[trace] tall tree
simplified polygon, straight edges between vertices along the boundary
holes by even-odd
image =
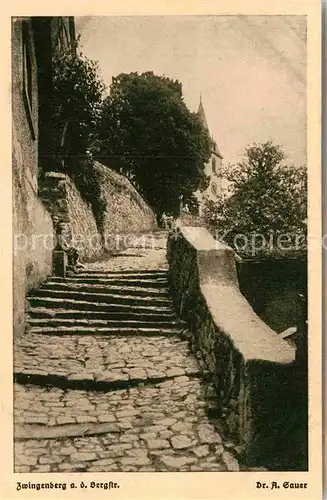
[[[178,213],[179,197],[183,196],[185,203],[192,197],[193,192],[207,182],[203,167],[210,157],[210,139],[199,120],[197,114],[189,111],[183,100],[181,83],[162,76],[157,76],[151,72],[141,73],[120,74],[111,81],[110,94],[104,101],[99,137],[101,146],[101,155],[107,157],[107,163],[113,166],[117,166],[135,182],[142,193],[157,213],[167,212]]]
[[[96,132],[102,103],[105,93],[105,87],[98,74],[98,64],[84,56],[78,49],[78,39],[75,44],[77,49],[72,51],[70,47],[56,51],[53,63],[53,87],[52,106],[53,114],[51,118],[54,125],[53,129],[58,134],[53,139],[61,149],[63,155],[79,157],[86,155],[87,150],[92,149],[96,140]]]

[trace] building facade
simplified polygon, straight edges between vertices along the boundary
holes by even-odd
[[[199,203],[199,216],[202,216],[204,206],[207,200],[216,201],[219,199],[222,193],[222,162],[223,158],[215,141],[212,137],[209,130],[201,97],[197,113],[203,126],[208,132],[211,138],[211,156],[208,162],[205,166],[205,173],[210,179],[208,187],[203,191],[197,191],[195,195]]]
[[[75,34],[73,18],[45,17],[22,17],[12,19],[12,179],[13,211],[13,310],[14,335],[19,337],[25,330],[25,298],[29,291],[49,276],[52,270],[53,226],[51,216],[38,197],[38,181],[40,170],[48,157],[47,145],[51,127],[49,118],[51,113],[52,73],[52,61],[56,50],[68,45],[74,48]]]

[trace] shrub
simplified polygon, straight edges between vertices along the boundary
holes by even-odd
[[[208,202],[204,211],[205,217],[212,229],[222,235],[225,241],[241,254],[248,256],[274,256],[278,257],[305,252],[306,246],[307,216],[307,175],[304,167],[286,166],[283,162],[285,155],[280,146],[276,146],[271,141],[259,145],[255,144],[247,148],[242,162],[235,166],[230,166],[225,175],[229,183],[229,194],[220,199],[218,203]]]

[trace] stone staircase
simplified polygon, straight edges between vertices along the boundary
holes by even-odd
[[[33,292],[28,299],[30,306],[28,313],[28,325],[31,333],[41,333],[49,335],[81,334],[124,335],[177,335],[186,325],[177,318],[169,294],[167,276],[167,271],[105,272],[86,271],[69,278],[51,278],[38,289]]]
[[[166,253],[166,235],[157,235],[155,248],[152,244],[121,251],[117,257],[85,265],[83,271],[65,278],[52,277],[29,296],[28,325],[26,334],[14,342],[15,407],[14,411],[15,437],[15,472],[196,471],[238,471],[237,447],[225,437],[217,422],[211,419],[213,395],[210,386],[203,376],[201,364],[190,348],[186,326],[176,315],[168,289]]]

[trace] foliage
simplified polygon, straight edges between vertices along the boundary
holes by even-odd
[[[102,232],[105,213],[107,207],[107,203],[101,188],[101,177],[94,165],[92,158],[81,158],[78,160],[71,159],[68,164],[69,168],[68,175],[70,175],[73,180],[76,187],[79,191],[86,202],[90,203],[94,217],[96,221],[98,229]]]
[[[74,51],[70,47],[59,51],[55,54],[53,62],[53,114],[51,118],[52,124],[52,150],[57,151],[57,156],[61,159],[57,164],[57,169],[61,170],[71,176],[84,199],[91,203],[92,209],[98,224],[101,225],[106,205],[101,196],[101,188],[100,181],[93,166],[92,153],[97,152],[97,131],[99,124],[100,114],[105,88],[98,75],[98,64],[87,58],[77,50],[78,42]]]
[[[194,194],[189,197],[187,205],[189,210],[190,214],[194,215],[198,215],[199,211],[199,202],[195,195]]]
[[[247,148],[242,162],[229,168],[224,174],[229,183],[229,196],[220,199],[216,204],[209,202],[204,211],[207,222],[221,234],[225,233],[224,240],[241,253],[253,255],[272,253],[283,254],[288,250],[299,251],[305,248],[306,242],[307,202],[307,175],[304,167],[287,166],[283,163],[285,155],[281,147],[275,145],[270,141],[259,145],[255,144]]]
[[[82,53],[78,51],[78,42],[74,51],[70,47],[59,51],[55,55],[53,63],[54,110],[53,121],[56,130],[58,131],[60,143],[64,140],[62,146],[65,151],[73,152],[84,156],[87,151],[95,147],[97,127],[99,123],[99,119],[105,87],[98,75],[98,67],[97,63],[85,57]]]
[[[121,74],[112,80],[110,94],[104,101],[100,132],[101,153],[113,167],[117,166],[133,181],[155,211],[159,214],[163,212],[179,213],[179,197],[183,195],[184,203],[188,202],[194,192],[205,181],[204,166],[210,156],[210,139],[199,120],[197,114],[189,111],[183,100],[181,83],[162,76],[156,76],[152,72]]]

